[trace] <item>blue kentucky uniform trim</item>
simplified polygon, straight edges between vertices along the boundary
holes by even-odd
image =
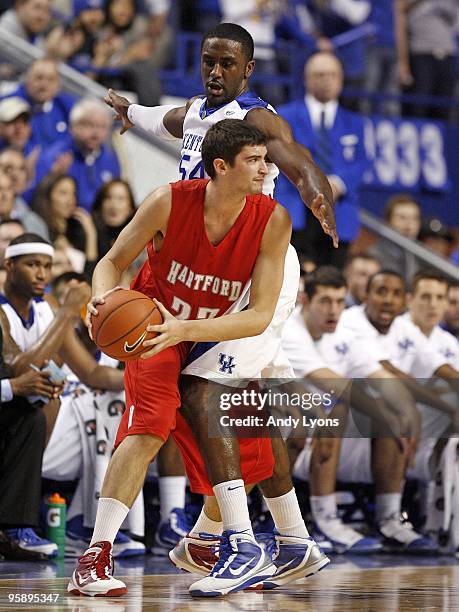
[[[33,306],[30,308],[29,317],[27,321],[18,313],[13,304],[2,294],[0,294],[0,304],[9,304],[13,309],[16,313],[25,329],[29,329],[33,326],[35,318],[35,312]],[[44,302],[43,298],[37,297],[33,299],[33,303]]]
[[[218,344],[218,342],[197,342],[193,347],[187,357],[183,366],[183,369],[195,361],[203,355],[212,348]]]
[[[268,103],[262,99],[253,92],[247,90],[234,100],[238,103],[241,108],[245,110],[249,110],[253,108],[268,108]],[[203,119],[224,107],[228,105],[228,103],[225,103],[219,106],[215,107],[206,107],[206,99],[204,99],[199,111],[199,114],[202,120]]]

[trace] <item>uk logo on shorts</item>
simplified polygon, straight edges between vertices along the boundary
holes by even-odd
[[[234,362],[234,356],[227,355],[222,353],[219,353],[219,362],[220,366],[219,371],[223,373],[230,374],[230,376],[233,372],[233,368],[237,366]]]

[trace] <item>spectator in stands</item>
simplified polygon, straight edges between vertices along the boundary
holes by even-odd
[[[78,70],[86,72],[90,69],[98,32],[104,21],[103,0],[72,0],[73,17],[67,26],[60,25],[55,28],[49,36],[48,47],[53,57],[59,58]]]
[[[451,250],[455,240],[454,236],[451,230],[438,219],[430,217],[431,218],[423,218],[418,240],[427,247],[441,256],[447,259],[451,256]]]
[[[42,236],[48,236],[48,231],[45,222],[35,213],[29,209],[27,205],[16,196],[13,178],[10,174],[5,172],[4,168],[6,164],[4,156],[9,151],[5,151],[0,156],[0,220],[12,219],[19,220],[27,231],[34,229]]]
[[[136,13],[136,7],[135,0],[107,0],[105,7],[105,22],[100,32],[99,39],[94,48],[93,65],[99,68],[104,67],[120,69],[117,76],[101,75],[98,79],[104,86],[131,90],[137,93],[139,103],[151,106],[159,104],[161,93],[161,85],[156,72],[161,65],[156,46],[157,38],[150,35],[148,17]]]
[[[100,258],[106,254],[113,245],[117,237],[121,231],[129,222],[135,213],[136,208],[134,199],[131,188],[126,181],[116,179],[105,184],[98,192],[95,199],[92,211],[97,231],[98,254]]]
[[[56,391],[55,387],[49,382],[47,373],[30,369],[21,375],[13,377],[5,365],[3,357],[3,318],[0,322],[0,383],[1,389],[0,418],[0,557],[10,560],[35,561],[46,560],[57,553],[57,545],[37,536],[33,528],[39,524],[39,508],[41,496],[41,472],[42,458],[45,445],[46,419],[40,405],[31,405],[26,398],[32,396],[52,397]]]
[[[220,0],[220,6],[222,14],[222,21],[235,23],[245,28],[252,36],[255,44],[254,57],[257,67],[257,75],[276,75],[278,71],[278,62],[274,46],[275,40],[275,25],[282,8],[275,0],[246,0],[242,2],[234,2],[234,0]],[[268,99],[274,106],[283,102],[284,98],[281,86],[267,83],[254,86],[255,91],[264,99]]]
[[[368,22],[376,26],[376,32],[369,42],[366,55],[365,89],[376,97],[364,105],[365,112],[382,112],[386,114],[399,115],[399,104],[394,101],[378,102],[376,98],[378,94],[399,94],[397,71],[394,17],[393,2],[385,0],[371,0],[371,12],[368,18]]]
[[[451,281],[449,287],[447,297],[448,302],[444,317],[442,326],[459,340],[459,281]]]
[[[282,40],[293,41],[302,46],[307,54],[313,51],[333,51],[333,43],[320,32],[318,23],[314,20],[313,15],[308,9],[307,4],[301,0],[288,0],[286,9],[279,15],[276,25],[276,37]]]
[[[37,163],[35,185],[50,173],[68,174],[75,179],[77,186],[78,201],[81,207],[90,210],[98,189],[106,182],[120,175],[120,167],[116,154],[110,147],[110,132],[112,124],[112,117],[106,106],[102,102],[84,97],[73,107],[70,116],[70,133],[50,147],[42,152]]]
[[[3,99],[0,102],[0,151],[7,147],[13,147],[23,152],[26,156],[31,152],[34,146],[32,136],[31,113],[30,105],[24,100],[16,96]]]
[[[7,219],[0,221],[0,268],[3,268],[4,262],[4,254],[9,242],[18,236],[24,233],[24,227],[21,221],[12,219]]]
[[[60,91],[60,80],[57,61],[49,58],[41,58],[32,62],[25,74],[24,83],[10,94],[21,98],[29,105],[32,113],[31,122],[33,142],[44,148],[54,143],[68,132],[69,116],[72,107],[77,99],[73,96]]]
[[[312,215],[307,212],[292,184],[284,176],[279,176],[276,192],[277,198],[289,209],[293,222],[293,243],[299,251],[314,257],[319,265],[332,264],[342,268],[350,242],[357,237],[360,228],[357,209],[358,199],[358,190],[367,165],[367,160],[364,147],[364,127],[363,118],[359,115],[343,109],[338,101],[343,85],[343,69],[338,59],[333,54],[320,52],[314,55],[306,62],[304,75],[307,97],[278,108],[279,114],[289,122],[296,140],[308,148],[316,162],[327,176],[332,188],[335,201],[335,212],[340,244],[338,249],[332,248],[321,230],[320,225]]]
[[[400,193],[393,196],[389,199],[384,209],[384,221],[403,236],[413,241],[417,239],[421,228],[421,210],[419,204],[412,195],[405,193]],[[381,238],[375,245],[370,248],[368,252],[381,262],[382,267],[393,270],[403,275],[405,278],[410,277],[415,270],[415,265],[412,266],[413,269],[407,270],[408,266],[407,255],[404,249],[395,244],[389,242]]]
[[[452,98],[454,94],[457,72],[456,60],[457,56],[456,26],[459,15],[459,6],[456,0],[395,0],[396,37],[398,61],[398,72],[401,85],[407,93]],[[418,117],[424,117],[447,120],[451,110],[447,107],[436,107],[434,103],[428,106],[419,104],[411,104],[403,106],[403,114]]]
[[[85,269],[89,274],[98,261],[97,238],[97,232],[91,216],[85,209],[78,207],[76,182],[73,177],[65,175],[52,175],[46,179],[37,188],[32,207],[46,222],[49,229],[51,241],[55,247],[65,250],[78,271]],[[75,249],[79,253],[74,253]]]
[[[344,87],[362,89],[365,76],[365,60],[367,48],[366,37],[358,36],[353,40],[346,40],[343,45],[342,37],[346,38],[347,33],[366,22],[371,9],[370,0],[335,0],[323,2],[322,0],[309,2],[314,20],[323,36],[330,40],[334,47],[334,51],[341,61],[344,68]],[[342,101],[343,105],[350,110],[360,111],[360,99],[347,95]]]
[[[0,18],[0,27],[4,28],[10,33],[18,37],[45,50],[46,42],[46,35],[49,31],[51,26],[51,4],[50,0],[15,0],[14,7],[5,12]]]
[[[346,280],[347,290],[345,301],[346,307],[358,305],[364,302],[366,295],[368,282],[371,277],[382,268],[379,261],[374,257],[365,253],[358,253],[353,255],[348,259],[344,268],[344,275]]]

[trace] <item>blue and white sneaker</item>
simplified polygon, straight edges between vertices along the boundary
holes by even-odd
[[[437,543],[429,537],[415,531],[412,525],[402,517],[397,515],[393,515],[377,526],[378,530],[382,538],[382,543],[384,552],[395,553],[400,553],[420,555],[427,554],[435,554],[439,552],[439,547]]]
[[[195,597],[215,597],[239,591],[268,579],[276,573],[276,567],[272,562],[267,552],[257,543],[252,535],[245,532],[226,531],[219,538],[221,542],[218,561],[208,576],[197,581],[190,586],[189,593]]]
[[[18,547],[24,550],[39,553],[46,555],[50,558],[54,557],[58,555],[58,547],[56,544],[38,536],[32,528],[13,528],[9,529],[6,529],[5,532],[9,538],[17,543]]]
[[[322,549],[327,552],[341,554],[349,553],[352,554],[370,554],[380,552],[383,548],[382,544],[379,539],[372,537],[365,536],[344,523],[337,515],[327,517],[321,524],[320,529],[316,523],[316,528],[313,534],[314,538]],[[331,550],[327,550],[321,541],[328,541],[331,545]]]
[[[294,536],[282,535],[275,531],[274,534],[262,534],[266,536],[263,540],[260,533],[257,540],[264,543],[266,552],[270,555],[276,567],[276,573],[271,577],[261,583],[262,590],[271,590],[278,587],[299,579],[311,576],[327,566],[330,562],[329,558],[325,555],[318,545],[311,537],[305,538]]]
[[[66,522],[66,533],[65,557],[80,557],[89,548],[92,536],[93,529],[83,526],[83,515],[78,515]],[[123,558],[146,554],[146,549],[144,544],[134,540],[124,533],[119,531],[114,541],[111,553],[113,558]]]
[[[174,508],[171,512],[167,521],[161,521],[158,526],[154,538],[154,544],[152,548],[153,555],[161,556],[168,556],[169,552],[177,545],[179,541],[191,531],[193,526],[189,517],[185,510],[180,508]]]

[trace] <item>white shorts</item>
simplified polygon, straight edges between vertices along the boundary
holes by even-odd
[[[217,343],[197,343],[191,351],[187,364],[181,373],[208,379],[221,380],[251,379],[260,377],[293,378],[294,374],[290,364],[281,347],[281,338],[284,323],[294,310],[298,293],[300,269],[298,258],[294,247],[290,244],[285,257],[284,278],[279,298],[273,318],[267,329],[261,335]],[[247,306],[249,300],[250,284],[247,289],[230,312],[239,311]]]

